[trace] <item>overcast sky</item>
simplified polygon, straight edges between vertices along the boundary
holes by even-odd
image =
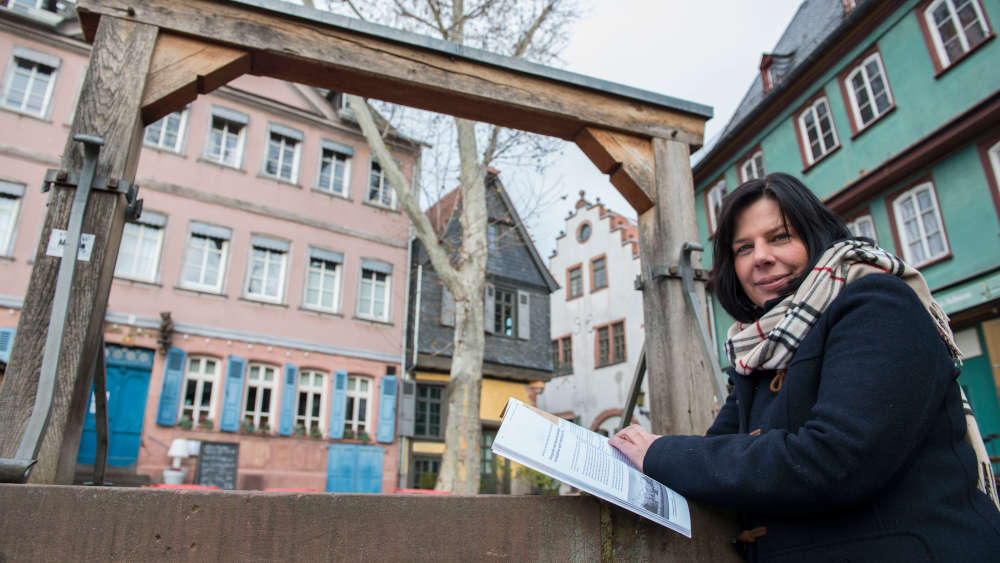
[[[718,134],[727,122],[758,72],[761,54],[771,51],[802,0],[594,0],[594,6],[589,16],[577,24],[572,40],[563,57],[571,71],[711,106],[715,116],[706,125],[706,141]],[[548,170],[538,185],[553,189],[566,200],[558,199],[539,217],[526,218],[541,256],[547,260],[555,246],[555,238],[564,225],[564,220],[581,189],[586,190],[588,201],[598,197],[613,210],[635,218],[635,214],[603,175],[589,161],[577,147],[568,144],[556,166]],[[501,177],[508,187],[519,182],[502,171]]]

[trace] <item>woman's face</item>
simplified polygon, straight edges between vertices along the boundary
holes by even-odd
[[[739,213],[735,218],[733,246],[735,272],[747,297],[757,306],[762,307],[766,301],[781,296],[788,283],[798,277],[808,265],[808,251],[802,240],[790,225],[786,225],[777,202],[769,197],[763,197]]]

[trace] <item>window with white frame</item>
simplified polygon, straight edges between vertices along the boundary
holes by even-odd
[[[276,302],[280,302],[283,296],[285,273],[289,245],[287,241],[256,235],[251,238],[251,248],[245,293],[247,297]]]
[[[350,146],[323,140],[321,150],[320,167],[316,189],[345,197],[349,195],[349,185],[350,165],[354,151]]]
[[[139,220],[126,223],[124,228],[115,270],[115,276],[149,282],[156,282],[158,275],[158,266],[166,218],[164,215],[150,211],[143,211]]]
[[[349,375],[347,381],[344,426],[345,437],[351,436],[358,437],[363,432],[367,432],[367,422],[369,418],[371,379],[366,377]]]
[[[277,368],[269,365],[251,363],[248,367],[246,384],[244,396],[243,423],[245,427],[249,427],[253,429],[266,431],[270,430],[274,419],[273,408],[274,390],[276,386],[277,374]]]
[[[846,84],[852,113],[856,127],[860,130],[867,126],[892,107],[892,95],[887,82],[880,54],[876,52],[866,58],[846,76]]]
[[[927,181],[907,191],[896,198],[893,205],[897,227],[902,244],[904,257],[911,266],[918,267],[947,254],[949,250],[933,184]]]
[[[303,133],[292,128],[272,123],[270,127],[268,144],[264,168],[264,174],[292,183],[297,182]]]
[[[837,147],[839,143],[826,97],[822,97],[814,102],[799,115],[798,122],[800,133],[804,142],[807,161],[811,165]]]
[[[342,253],[315,248],[310,248],[304,305],[333,312],[338,310],[343,258]]]
[[[221,293],[223,284],[225,267],[231,235],[231,229],[197,222],[191,224],[191,231],[181,281],[181,286],[190,289],[217,293]]]
[[[723,200],[726,194],[726,183],[724,179],[721,179],[709,189],[706,197],[709,234],[714,234],[718,227],[717,223]]]
[[[746,182],[750,180],[763,177],[766,173],[764,164],[762,151],[758,150],[743,162],[740,168],[741,181]]]
[[[151,146],[174,152],[181,152],[181,146],[187,119],[188,111],[184,109],[172,113],[149,125],[145,129],[144,142],[147,146]]]
[[[988,153],[994,177],[996,180],[996,185],[1000,187],[1000,140],[988,149]]]
[[[9,256],[12,252],[12,246],[20,202],[24,195],[25,185],[0,180],[0,256]]]
[[[380,320],[388,320],[389,308],[389,294],[391,281],[392,265],[379,261],[365,259],[362,263],[362,269],[358,305],[358,316]]]
[[[924,10],[924,17],[942,67],[948,67],[963,55],[985,41],[989,34],[982,8],[978,0],[935,0]]]
[[[212,109],[211,124],[204,159],[228,166],[237,168],[241,166],[249,117],[239,112],[217,107]]]
[[[57,57],[21,47],[14,47],[13,56],[8,68],[4,86],[2,104],[6,108],[33,116],[44,118],[48,116],[57,71],[62,61]]]
[[[370,173],[368,194],[367,195],[367,201],[389,207],[393,206],[393,191],[386,178],[378,161],[372,160]]]
[[[37,9],[43,9],[44,7],[45,0],[10,0],[5,2],[5,6],[10,10],[22,13],[28,13],[32,10]]]
[[[216,358],[196,356],[189,356],[183,382],[183,394],[179,412],[181,420],[186,418],[196,425],[205,421],[213,421],[213,394],[217,387],[220,363]]]
[[[873,219],[871,215],[866,214],[857,217],[853,220],[848,222],[847,226],[850,232],[855,236],[866,237],[878,243]]]
[[[326,394],[325,388],[326,374],[316,370],[302,369],[299,374],[295,421],[296,430],[308,435],[316,435],[321,433],[321,416]]]

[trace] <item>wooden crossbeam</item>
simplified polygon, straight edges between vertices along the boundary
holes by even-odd
[[[282,2],[255,1],[260,7],[274,5],[273,9],[251,9],[246,2],[223,2],[208,0],[79,0],[76,5],[88,39],[100,17],[125,18],[203,42],[221,44],[252,55],[252,73],[359,95],[574,141],[582,129],[589,126],[646,138],[661,137],[700,146],[710,108],[552,70],[529,69],[512,59],[464,56],[461,47],[450,51],[427,39],[423,44],[400,39],[401,31],[383,35],[353,28],[332,15]]]
[[[208,93],[251,70],[251,57],[248,52],[173,34],[162,32],[158,35],[142,101],[142,117],[144,124],[152,123],[195,99],[200,94]]]
[[[640,214],[653,207],[655,189],[654,185],[653,152],[650,140],[630,135],[589,127],[585,127],[574,140],[577,145],[601,172],[609,175],[611,184],[616,187],[630,205]]]

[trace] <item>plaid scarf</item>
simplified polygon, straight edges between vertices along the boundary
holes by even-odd
[[[947,316],[934,299],[922,275],[897,257],[864,240],[846,240],[834,244],[823,254],[795,292],[785,298],[752,324],[735,323],[729,328],[725,348],[732,366],[737,373],[747,376],[757,369],[778,370],[778,387],[772,386],[773,392],[779,390],[785,370],[802,341],[825,310],[847,284],[869,274],[886,273],[898,276],[913,289],[933,320],[939,334],[946,343],[953,358],[958,360],[960,353],[949,325]],[[967,438],[976,453],[979,464],[979,489],[990,496],[994,503],[1000,508],[991,465],[976,422],[963,391],[962,393],[967,425]]]

